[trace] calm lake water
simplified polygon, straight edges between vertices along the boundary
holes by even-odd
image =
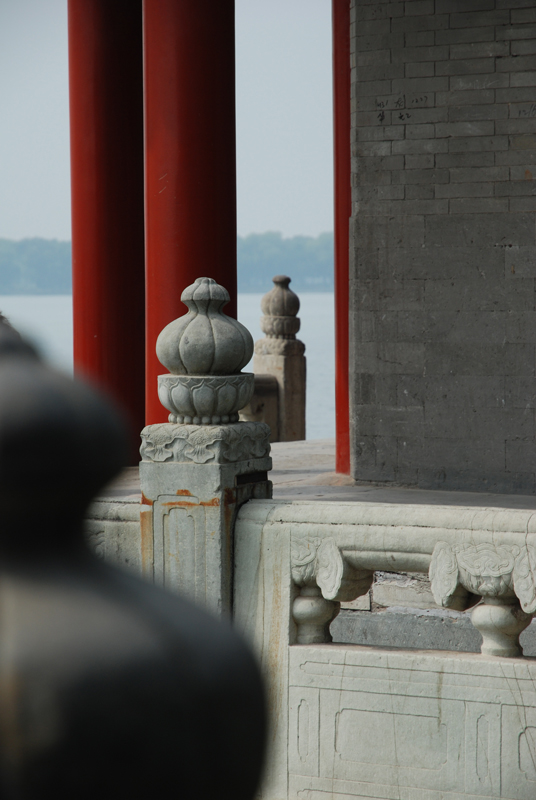
[[[300,310],[301,328],[298,336],[306,344],[307,368],[307,439],[334,438],[335,425],[334,418],[334,302],[332,293],[301,293],[300,298],[301,306]],[[73,365],[72,346],[72,300],[70,296],[25,296],[0,296],[0,309],[18,330],[33,341],[47,358],[58,367],[71,373]],[[263,336],[260,327],[260,303],[262,294],[238,294],[238,318],[251,332],[255,341]]]

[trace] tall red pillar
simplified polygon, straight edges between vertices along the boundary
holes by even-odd
[[[144,280],[142,11],[141,0],[68,0],[72,211],[74,351],[75,369],[109,393],[126,413],[132,428],[132,464],[136,459],[140,431],[144,423]]]
[[[144,0],[145,175],[146,273],[146,422],[150,424],[167,420],[167,412],[159,403],[157,395],[157,376],[166,371],[156,358],[155,345],[158,334],[172,320],[185,313],[187,309],[180,301],[181,292],[198,277],[211,277],[226,287],[232,299],[225,312],[236,316],[236,196],[234,0]]]
[[[334,233],[335,255],[335,370],[336,438],[336,472],[350,474],[349,381],[349,224],[351,213],[351,161],[350,138],[351,123],[350,106],[350,0],[332,0],[333,52],[334,141]]]

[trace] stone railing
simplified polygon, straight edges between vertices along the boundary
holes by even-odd
[[[255,376],[255,388],[250,401],[240,414],[241,420],[263,422],[269,425],[271,430],[270,442],[305,440],[306,384],[306,370],[305,345],[295,337],[300,328],[300,320],[297,316],[300,306],[299,298],[289,287],[291,278],[280,275],[273,278],[274,288],[262,298],[261,307],[263,314],[260,325],[266,337],[256,342],[253,364]]]
[[[159,396],[170,413],[169,422],[149,426],[142,431],[140,477],[142,497],[139,528],[127,497],[112,508],[97,503],[88,522],[90,542],[104,558],[140,571],[147,579],[183,593],[219,615],[233,614],[235,624],[253,644],[265,675],[270,716],[269,749],[264,780],[259,796],[263,800],[336,800],[340,798],[425,798],[533,800],[536,781],[536,660],[522,657],[519,636],[536,611],[536,511],[386,503],[282,502],[271,500],[269,427],[260,421],[238,422],[238,412],[254,393],[253,375],[241,372],[251,355],[253,341],[243,326],[221,313],[229,294],[212,280],[203,277],[182,293],[189,312],[162,331],[156,353],[170,372],[159,377]],[[375,571],[428,574],[437,605],[458,610],[472,609],[472,621],[483,637],[481,654],[367,647],[333,643],[329,627],[343,602],[351,602],[369,592]]]
[[[265,800],[380,798],[431,798],[533,800],[536,777],[536,661],[520,657],[519,635],[536,609],[535,587],[536,513],[530,511],[361,503],[251,501],[241,508],[235,528],[234,622],[255,647],[267,682],[271,724],[265,777],[259,797]],[[436,601],[445,607],[463,609],[476,605],[471,616],[483,638],[482,654],[368,647],[332,643],[329,628],[341,602],[367,593],[375,570],[429,572]]]
[[[260,537],[277,532],[288,539],[290,576],[293,587],[292,615],[295,625],[294,641],[303,644],[331,642],[329,625],[338,613],[341,601],[350,601],[369,592],[375,570],[429,573],[434,597],[439,606],[460,611],[473,608],[471,620],[483,637],[482,653],[497,656],[520,656],[519,634],[528,626],[536,609],[536,513],[532,511],[431,506],[357,503],[281,503],[272,501],[248,504],[241,512],[236,529],[237,540],[242,542],[252,524]]]
[[[142,431],[140,526],[136,526],[134,503],[96,504],[88,524],[91,545],[105,558],[140,571],[147,579],[183,593],[219,615],[233,614],[235,624],[254,645],[266,679],[270,718],[269,750],[265,777],[259,796],[263,800],[336,800],[340,798],[425,798],[533,800],[536,781],[536,660],[522,657],[519,636],[536,611],[536,512],[530,510],[355,502],[280,502],[271,500],[269,427],[260,421],[238,422],[238,412],[254,393],[253,375],[241,372],[251,355],[253,341],[243,326],[221,313],[229,294],[212,280],[203,277],[185,290],[182,297],[190,311],[162,331],[156,353],[170,372],[159,377],[159,397],[170,413],[169,422],[149,426]],[[482,636],[481,654],[367,647],[333,643],[329,627],[341,605],[367,594],[375,571],[429,574],[435,602],[448,609],[472,609],[472,621]]]

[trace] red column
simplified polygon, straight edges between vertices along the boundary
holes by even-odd
[[[146,424],[167,421],[167,413],[157,399],[157,376],[166,371],[155,357],[155,345],[158,334],[171,321],[187,311],[180,301],[181,291],[198,277],[211,277],[226,287],[232,297],[226,313],[236,315],[236,206],[234,0],[144,0],[144,41],[146,240]]]
[[[349,222],[351,214],[350,111],[350,0],[332,0],[333,46],[334,145],[335,285],[335,385],[336,407],[336,472],[350,474],[349,399]]]
[[[75,370],[86,375],[110,394],[127,413],[133,429],[133,464],[144,419],[144,281],[142,26],[141,0],[68,0],[71,147],[74,341]]]

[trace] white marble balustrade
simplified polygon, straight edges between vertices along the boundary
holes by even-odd
[[[261,797],[265,800],[305,798],[312,800],[346,800],[351,797],[414,800],[533,799],[536,785],[536,661],[522,657],[518,635],[529,623],[536,608],[535,582],[536,514],[531,510],[366,503],[256,501],[248,502],[239,513],[235,529],[234,612],[235,622],[255,647],[265,671],[271,715],[270,749]],[[329,623],[337,615],[340,601],[354,598],[368,591],[374,570],[429,571],[437,604],[458,609],[473,607],[472,620],[483,636],[482,654],[429,652],[330,644]]]

